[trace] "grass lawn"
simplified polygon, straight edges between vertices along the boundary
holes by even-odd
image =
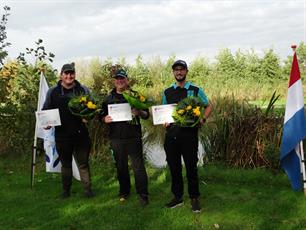
[[[133,192],[129,200],[120,205],[117,195],[118,184],[115,178],[115,172],[112,164],[99,165],[96,161],[92,165],[93,185],[97,196],[91,199],[84,198],[80,183],[74,180],[72,188],[72,197],[66,200],[62,200],[58,197],[61,191],[60,174],[51,174],[44,172],[43,164],[38,165],[33,191],[29,188],[30,179],[29,160],[21,160],[0,158],[0,229],[128,229],[132,230],[145,229],[260,229],[306,229],[306,198],[302,192],[293,192],[290,187],[286,176],[280,172],[272,172],[262,169],[253,170],[231,169],[220,166],[209,165],[199,168],[202,209],[200,214],[192,213],[187,193],[184,194],[185,201],[184,206],[174,209],[164,209],[164,204],[171,199],[169,173],[164,169],[155,169],[148,166],[150,197],[150,204],[144,208],[140,207],[133,185]],[[43,162],[41,156],[38,161]]]

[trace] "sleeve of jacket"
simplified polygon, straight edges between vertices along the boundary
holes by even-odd
[[[44,110],[53,109],[54,107],[52,103],[51,96],[52,93],[55,87],[51,87],[53,88],[49,88],[49,90],[47,92],[44,104],[43,105],[42,110]]]
[[[101,108],[101,110],[98,116],[99,116],[99,121],[103,122],[102,121],[102,119],[106,116],[108,115],[108,103],[109,105],[108,100],[108,96],[107,99],[106,97],[102,103]]]
[[[83,89],[86,95],[90,94],[90,89],[87,87],[83,85],[80,86],[83,88]]]

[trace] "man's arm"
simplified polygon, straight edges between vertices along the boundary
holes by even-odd
[[[203,125],[206,121],[206,120],[210,115],[212,111],[212,106],[210,102],[205,108],[204,113],[204,115],[202,119],[201,118],[201,122]]]

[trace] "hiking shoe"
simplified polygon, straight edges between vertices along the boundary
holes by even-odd
[[[170,209],[178,207],[183,205],[183,199],[181,198],[175,198],[177,197],[174,198],[168,203],[166,205],[167,208],[172,208]]]
[[[123,194],[119,195],[119,200],[120,202],[124,202],[128,199],[129,195],[130,194]]]
[[[71,194],[70,195],[70,191],[66,190],[65,189],[61,195],[61,198],[64,199],[65,199],[69,198]]]
[[[201,212],[201,208],[200,203],[198,198],[192,198],[191,201],[192,210],[194,213],[198,213]]]
[[[147,206],[149,203],[148,195],[140,195],[139,198],[140,205],[143,207]]]
[[[87,190],[86,189],[84,195],[85,193],[85,197],[90,198],[94,197],[95,195],[95,193],[90,189]]]

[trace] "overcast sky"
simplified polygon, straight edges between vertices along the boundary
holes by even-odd
[[[276,52],[283,59],[292,54],[290,46],[293,43],[299,43],[305,40],[305,14],[306,0],[258,0],[244,1],[236,0],[232,1],[180,0],[157,1],[149,0],[145,1],[119,0],[100,1],[86,0],[65,1],[53,0],[1,0],[1,9],[5,4],[11,7],[7,28],[7,40],[12,44],[8,51],[11,58],[15,57],[27,47],[34,47],[34,41],[41,37],[47,50],[55,54],[55,66],[59,67],[64,63],[82,58],[99,57],[103,59],[110,57],[115,61],[120,57],[126,57],[131,64],[140,53],[146,60],[158,55],[164,59],[173,54],[189,62],[198,55],[207,56],[211,61],[222,48],[229,48],[234,52],[239,48],[243,51],[253,49],[260,54],[272,47]],[[1,10],[1,15],[5,11]]]

